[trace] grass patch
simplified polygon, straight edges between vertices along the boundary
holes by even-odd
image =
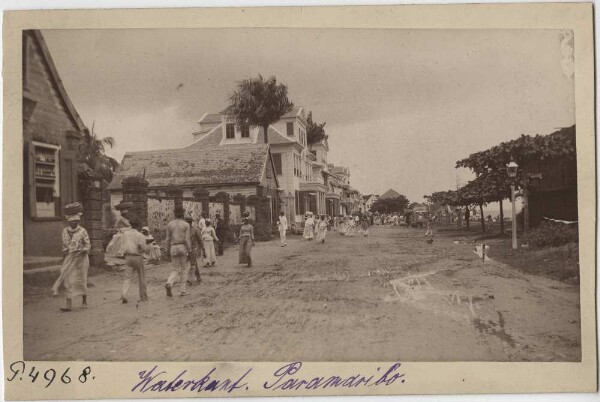
[[[503,241],[497,240],[490,244],[491,246],[488,252],[489,257],[497,261],[508,265],[530,274],[541,275],[554,279],[568,283],[575,284],[579,284],[579,273],[578,250],[577,245],[570,244],[559,247],[549,247],[536,249],[524,248],[513,250],[511,246],[510,240]]]

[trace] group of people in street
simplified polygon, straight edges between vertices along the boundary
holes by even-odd
[[[199,259],[205,263],[205,267],[214,267],[217,261],[216,256],[223,254],[224,229],[226,225],[217,213],[215,224],[204,212],[197,224],[193,225],[193,219],[180,207],[176,207],[174,211],[175,219],[169,222],[166,229],[165,250],[170,259],[172,267],[165,284],[167,298],[173,296],[173,288],[178,282],[181,297],[188,295],[187,286],[202,282],[198,263]],[[128,294],[133,277],[137,275],[139,290],[139,301],[143,302],[148,300],[145,263],[159,261],[162,257],[162,250],[156,243],[147,226],[142,227],[139,219],[134,215],[130,215],[126,203],[122,203],[121,214],[115,224],[116,231],[107,248],[107,252],[124,258],[124,278],[121,290],[121,303],[128,303]],[[72,299],[82,295],[82,307],[87,307],[87,280],[91,243],[86,229],[81,225],[82,207],[79,202],[65,206],[67,224],[62,233],[62,249],[64,257],[60,275],[52,287],[53,294],[56,298],[62,294],[66,300],[60,311],[72,311]],[[249,214],[244,214],[239,234],[239,263],[252,267],[251,251],[254,241],[254,229],[249,220]]]

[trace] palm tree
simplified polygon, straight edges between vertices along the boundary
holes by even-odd
[[[100,139],[94,131],[94,125],[92,125],[92,130],[84,129],[82,138],[79,143],[78,150],[79,168],[81,172],[93,172],[100,175],[105,181],[110,182],[114,173],[120,164],[113,158],[106,155],[106,147],[114,148],[115,142],[114,137],[105,137]]]
[[[294,105],[288,100],[287,93],[287,86],[283,84],[278,84],[275,77],[272,76],[266,80],[259,74],[257,78],[246,79],[238,83],[237,88],[229,98],[229,105],[225,111],[226,116],[234,119],[238,127],[245,125],[249,125],[262,127],[264,131],[264,143],[268,143],[268,127],[280,120],[282,116],[291,111]]]

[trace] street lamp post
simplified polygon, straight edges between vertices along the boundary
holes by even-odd
[[[517,250],[517,236],[516,217],[515,194],[515,183],[518,169],[518,165],[512,160],[507,166],[508,175],[511,179],[511,192],[512,214],[512,248]]]

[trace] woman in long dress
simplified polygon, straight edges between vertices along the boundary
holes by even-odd
[[[327,228],[328,226],[326,218],[325,220],[325,215],[321,215],[320,219],[318,222],[317,226],[317,230],[316,241],[322,243],[324,243],[327,232]]]
[[[61,307],[61,311],[72,311],[72,299],[78,296],[82,296],[82,307],[87,307],[87,280],[89,265],[89,252],[91,248],[90,240],[86,229],[80,226],[80,220],[81,212],[73,215],[67,215],[68,226],[63,229],[62,236],[62,251],[65,256],[61,268],[61,274],[52,287],[53,295],[58,297],[61,287],[64,288],[65,302],[65,307]]]
[[[253,226],[249,222],[248,218],[243,218],[243,224],[240,228],[239,237],[239,264],[247,264],[248,268],[252,266],[251,250],[253,246],[254,240],[254,233]]]
[[[210,219],[205,219],[205,226],[201,232],[201,236],[205,252],[205,257],[206,267],[210,266],[214,266],[216,263],[216,255],[215,250],[214,243],[219,241],[214,228]]]
[[[368,234],[369,224],[367,217],[364,217],[361,222],[362,233],[363,237],[367,237],[369,233]]]
[[[314,240],[314,236],[315,222],[313,218],[312,213],[309,213],[305,221],[305,225],[303,234],[304,238],[310,241]]]
[[[347,217],[347,236],[352,237],[354,237],[355,233],[355,222],[353,217],[352,216],[348,216],[350,217]]]

